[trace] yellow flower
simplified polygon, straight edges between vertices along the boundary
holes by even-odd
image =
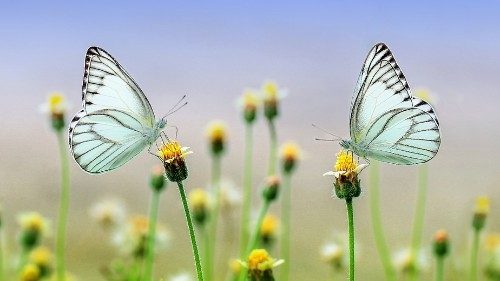
[[[242,267],[242,265],[239,260],[235,259],[231,259],[229,262],[229,267],[234,276],[238,276],[240,274]]]
[[[245,89],[241,98],[240,99],[239,104],[241,107],[243,112],[243,116],[246,122],[248,123],[252,123],[256,119],[256,115],[258,107],[260,103],[259,97],[258,96],[255,90],[249,89]]]
[[[42,246],[35,248],[30,254],[29,258],[30,262],[31,262],[36,265],[40,268],[48,268],[51,266],[53,257],[51,252],[47,247]]]
[[[193,152],[189,150],[189,147],[182,147],[176,140],[170,141],[170,140],[165,144],[163,144],[160,148],[158,152],[158,156],[163,162],[165,168],[165,172],[168,179],[173,182],[180,182],[186,179],[188,175],[187,167],[185,161],[185,157]]]
[[[264,218],[261,225],[260,229],[260,233],[262,237],[267,237],[269,238],[275,236],[277,231],[279,221],[277,217],[271,214],[267,214]]]
[[[490,200],[488,196],[480,196],[476,198],[475,210],[474,213],[478,215],[488,216],[490,209]]]
[[[45,113],[52,115],[64,115],[68,108],[68,105],[65,96],[60,93],[55,92],[49,95],[47,99],[46,103],[41,105],[40,110]]]
[[[224,151],[226,142],[227,140],[227,132],[226,125],[221,121],[212,121],[207,127],[206,134],[208,138],[211,150],[213,154],[218,155]]]
[[[500,249],[500,234],[498,233],[494,233],[486,236],[485,243],[485,247],[488,251],[492,252],[498,249]]]
[[[269,255],[269,253],[264,249],[254,249],[250,254],[248,258],[247,267],[250,272],[264,272],[269,270],[272,271],[272,269],[278,266],[284,262],[282,259],[277,261]]]
[[[295,167],[296,164],[298,160],[301,156],[301,152],[299,147],[296,143],[292,142],[287,142],[282,146],[281,151],[281,156],[283,168],[284,171],[288,173],[292,171]]]
[[[263,84],[262,89],[264,96],[263,101],[264,99],[264,113],[267,119],[271,120],[278,115],[278,107],[279,101],[284,95],[284,90],[280,89],[274,81],[268,81]]]
[[[437,102],[437,98],[432,94],[430,92],[428,89],[420,88],[415,91],[414,96],[424,101],[425,102],[430,104],[433,105]]]
[[[38,267],[36,265],[32,264],[28,264],[23,267],[20,278],[21,281],[36,281],[40,280],[41,276],[40,275],[40,271]]]
[[[325,176],[330,175],[335,177],[334,185],[335,189],[335,193],[337,197],[341,199],[346,198],[347,199],[360,196],[361,191],[360,184],[360,180],[358,179],[358,175],[368,164],[358,164],[354,158],[353,153],[349,151],[341,150],[337,155],[336,162],[333,168],[333,170],[325,173],[322,175]]]
[[[20,215],[18,220],[21,227],[24,230],[34,231],[40,233],[46,233],[47,229],[47,226],[48,222],[43,216],[36,212],[28,212],[30,213],[25,213]]]
[[[190,192],[188,196],[189,198],[190,205],[192,209],[205,209],[205,211],[208,207],[209,200],[209,196],[205,189],[200,188],[196,188]]]

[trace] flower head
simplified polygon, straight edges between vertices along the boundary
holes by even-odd
[[[242,263],[242,265],[248,268],[248,273],[250,277],[250,280],[273,280],[273,269],[280,265],[285,261],[281,260],[276,260],[270,256],[268,252],[264,249],[254,249],[248,257],[247,262]]]
[[[177,141],[173,140],[169,140],[167,143],[162,145],[159,150],[158,153],[159,158],[162,160],[164,165],[166,174],[169,180],[173,182],[179,182],[184,180],[188,177],[188,172],[187,167],[185,161],[185,156],[193,153],[189,149],[189,147],[182,147]]]
[[[429,91],[430,90],[423,88],[419,88],[421,89],[417,89],[414,93],[414,96],[420,99],[429,104],[434,105],[436,104],[438,100],[436,96]]]
[[[41,280],[41,276],[39,268],[36,265],[32,264],[26,264],[22,269],[20,279],[22,281],[37,281]]]
[[[268,120],[272,120],[279,115],[279,101],[284,95],[284,90],[280,89],[276,83],[272,81],[268,81],[263,84],[262,89],[264,96],[264,114]]]
[[[125,220],[126,214],[124,203],[116,199],[106,199],[96,203],[91,207],[90,212],[90,216],[102,227],[106,230],[112,229],[121,226]]]
[[[345,249],[338,244],[333,242],[324,245],[321,250],[321,256],[324,261],[338,270],[342,269],[345,265],[345,260],[346,256]]]
[[[405,273],[414,272],[418,272],[427,268],[429,264],[429,261],[427,255],[425,255],[424,251],[420,250],[416,256],[412,256],[412,252],[408,247],[397,252],[394,256],[393,262],[396,267],[400,272]]]
[[[276,237],[279,223],[279,221],[277,217],[271,214],[267,214],[264,218],[260,227],[260,236],[262,240],[264,245],[267,245],[272,243]]]
[[[150,180],[150,184],[154,191],[161,191],[164,189],[165,185],[165,174],[164,169],[161,165],[157,165],[153,167]]]
[[[192,215],[195,222],[199,225],[204,225],[209,214],[209,196],[208,192],[204,189],[200,188],[196,188],[189,193],[188,198],[189,204],[192,211]]]
[[[338,198],[350,198],[357,197],[361,194],[360,184],[360,180],[358,179],[358,175],[368,164],[358,164],[354,157],[353,153],[345,150],[341,150],[337,155],[336,161],[334,165],[333,170],[328,172],[323,175],[331,175],[335,177],[334,188],[335,186],[335,192]]]
[[[39,244],[42,237],[48,235],[49,225],[49,221],[37,212],[30,212],[28,213],[23,213],[18,217],[18,221],[21,227],[21,244],[26,250],[30,250]]]
[[[282,146],[281,151],[281,155],[283,171],[286,173],[290,173],[295,169],[297,161],[299,160],[301,156],[301,152],[299,147],[296,143],[292,142],[287,142]]]
[[[280,178],[276,176],[268,176],[266,179],[266,183],[263,192],[263,197],[265,201],[271,202],[277,199],[279,193],[279,189],[281,184]]]
[[[250,124],[253,123],[256,119],[256,115],[260,101],[258,96],[255,90],[247,89],[243,92],[242,98],[241,96],[240,102],[243,112],[243,116],[245,121]]]
[[[128,254],[131,254],[135,257],[144,257],[149,239],[148,235],[149,233],[149,219],[146,217],[141,215],[137,215],[130,218],[126,225],[121,229],[115,233],[114,241],[116,245],[120,247],[122,251]],[[170,234],[163,224],[158,223],[157,226],[155,241],[156,240],[158,248],[165,248],[170,240]]]
[[[240,273],[242,269],[242,263],[237,259],[232,259],[229,261],[229,265],[230,271],[231,271],[233,276],[238,276]]]
[[[33,264],[37,266],[40,272],[40,277],[44,277],[49,275],[52,269],[52,265],[53,257],[52,253],[47,247],[41,246],[36,248],[30,253],[29,257],[29,261]]]
[[[434,254],[438,257],[443,257],[447,255],[449,250],[449,241],[448,232],[445,230],[439,230],[435,233],[434,238]]]
[[[59,93],[53,93],[48,96],[46,103],[42,104],[40,108],[42,112],[47,114],[50,116],[53,128],[58,131],[65,127],[64,117],[68,107],[65,97]]]
[[[224,152],[227,140],[227,129],[225,124],[221,121],[212,121],[207,127],[206,133],[208,138],[211,151],[214,155],[219,155]]]
[[[472,225],[475,230],[479,231],[484,228],[485,223],[487,215],[489,214],[490,208],[490,201],[489,197],[485,196],[480,196],[476,198],[476,200],[473,219]]]

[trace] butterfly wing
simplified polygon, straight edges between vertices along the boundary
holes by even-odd
[[[155,119],[152,107],[140,88],[123,68],[109,53],[97,47],[91,47],[87,52],[85,62],[85,69],[82,89],[83,108],[72,120],[69,131],[69,142],[73,157],[82,169],[90,173],[101,173],[118,168],[139,153],[150,143],[149,136],[155,125]]]
[[[431,106],[418,98],[412,97],[407,81],[392,54],[385,44],[379,43],[372,48],[367,57],[363,66],[351,106],[351,112],[350,125],[351,137],[356,146],[361,148],[366,156],[378,160],[395,164],[416,164],[425,162],[433,158],[440,146],[440,136],[437,118]]]

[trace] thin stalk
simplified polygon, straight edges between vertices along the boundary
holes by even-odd
[[[349,270],[349,279],[350,281],[354,281],[355,279],[355,252],[354,231],[354,214],[353,209],[352,198],[348,198],[350,199],[346,199],[347,210],[348,220],[349,242],[349,261],[350,259],[349,265],[350,263]]]
[[[4,279],[4,265],[3,267],[4,261],[3,242],[3,233],[1,226],[2,227],[0,224],[0,281],[3,281]]]
[[[380,197],[379,174],[379,163],[376,161],[372,161],[370,171],[370,210],[375,241],[376,245],[384,270],[385,275],[387,280],[392,281],[396,281],[396,273],[391,262],[389,250],[385,239],[384,234],[381,217],[380,206]]]
[[[413,224],[411,245],[410,250],[410,255],[413,261],[417,260],[418,251],[420,248],[424,223],[425,213],[426,200],[427,196],[428,178],[428,166],[425,164],[420,165],[418,172],[418,185],[416,206]],[[418,280],[419,272],[418,270],[413,270],[409,272],[409,280]]]
[[[184,211],[191,241],[194,260],[197,273],[197,281],[204,281],[201,263],[199,255],[199,252],[196,240],[196,237],[189,208],[184,187],[182,182],[177,182],[178,187],[183,206]]]
[[[252,233],[247,245],[247,247],[245,251],[245,259],[246,259],[252,250],[256,248],[258,244],[259,238],[259,234],[262,223],[265,216],[268,211],[270,204],[269,200],[268,202],[266,199],[260,209],[256,224],[255,225]],[[241,281],[245,280],[247,275],[247,271],[244,267],[243,269],[242,267],[240,275],[238,280]]]
[[[281,210],[282,221],[281,244],[280,255],[285,261],[281,269],[282,274],[281,277],[282,280],[289,280],[290,267],[291,263],[290,258],[290,238],[291,228],[290,223],[291,201],[291,173],[285,173],[283,179],[283,189],[282,187],[283,194]]]
[[[199,228],[203,237],[203,253],[204,257],[203,261],[204,273],[206,277],[207,275],[207,269],[209,265],[208,265],[210,258],[210,239],[207,227],[206,225],[203,225],[202,228]]]
[[[476,281],[477,279],[477,272],[478,254],[480,235],[480,230],[474,230],[473,237],[473,242],[471,252],[470,269],[470,273],[469,280],[472,281]]]
[[[249,237],[250,220],[252,192],[252,161],[253,141],[252,124],[247,123],[245,129],[245,152],[244,167],[243,190],[242,215],[240,230],[240,258],[244,258],[246,247]]]
[[[268,172],[268,176],[271,176],[276,174],[277,159],[277,134],[275,125],[274,121],[270,120],[268,120],[268,124],[270,137],[270,144],[269,161]]]
[[[217,240],[217,233],[218,221],[220,213],[220,188],[221,166],[221,157],[214,154],[212,161],[212,175],[211,182],[212,190],[215,200],[214,208],[212,213],[209,219],[209,233],[210,241],[208,249],[209,249],[209,259],[205,261],[207,265],[206,272],[206,280],[209,281],[213,280],[214,266],[216,257],[215,255],[215,251]]]
[[[160,191],[153,190],[150,209],[149,219],[148,242],[145,265],[144,278],[148,281],[153,281],[153,269],[155,249],[156,233],[156,228],[157,222],[159,201],[160,195]]]
[[[437,257],[436,262],[436,281],[444,281],[444,258],[442,257]]]
[[[62,129],[56,132],[59,148],[61,168],[61,189],[59,205],[56,249],[56,273],[58,281],[64,281],[66,269],[65,260],[66,232],[69,203],[70,184],[69,169],[69,165],[67,151],[67,147]]]

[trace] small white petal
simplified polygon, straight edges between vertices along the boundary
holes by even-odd
[[[332,171],[329,171],[325,173],[324,172],[323,176],[333,176],[336,174]]]
[[[362,170],[368,166],[370,165],[366,164],[360,164],[362,165],[358,165],[354,171],[355,173],[359,174]]]

